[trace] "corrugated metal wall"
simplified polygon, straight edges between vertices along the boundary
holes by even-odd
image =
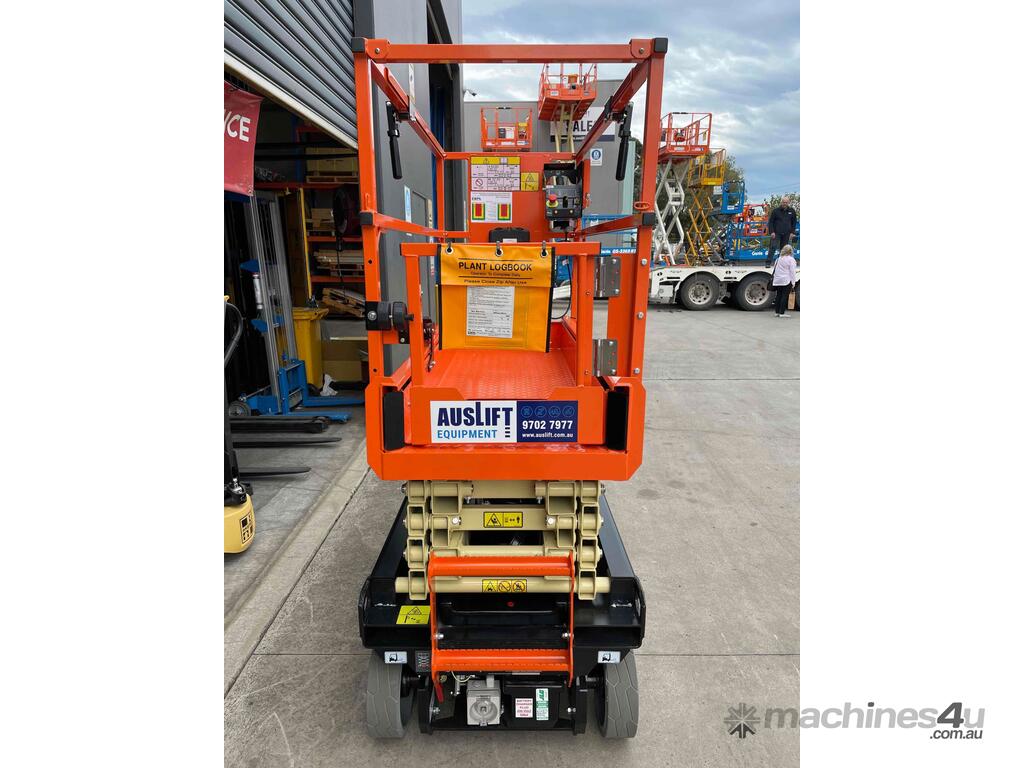
[[[305,115],[355,147],[356,126],[353,64],[351,46],[353,26],[353,0],[224,0],[224,36],[226,67],[240,75],[254,80],[257,87],[269,84],[304,108]]]

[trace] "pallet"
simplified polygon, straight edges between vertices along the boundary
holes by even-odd
[[[337,184],[358,183],[358,175],[343,175],[311,173],[307,173],[306,181],[314,183],[335,183]]]

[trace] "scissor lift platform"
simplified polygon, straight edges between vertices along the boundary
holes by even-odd
[[[545,64],[541,72],[538,108],[538,119],[550,121],[580,119],[592,105],[597,95],[597,65],[593,64],[585,69],[583,63],[576,66],[561,64],[555,72],[549,64]]]
[[[659,163],[664,163],[669,161],[696,157],[707,154],[710,150],[712,113],[695,113],[675,112],[665,115],[662,119],[661,140],[659,144]]]
[[[432,618],[430,601],[415,601],[395,589],[396,580],[406,574],[406,502],[402,504],[372,571],[362,587],[358,607],[360,637],[365,647],[372,649],[371,675],[389,672],[400,674],[403,709],[409,712],[415,703],[420,730],[426,734],[436,730],[480,730],[479,726],[467,725],[464,694],[455,694],[455,674],[444,675],[438,686],[431,684],[432,652],[431,628],[444,637],[435,641],[438,651],[464,651],[488,643],[483,652],[498,660],[505,651],[525,648],[560,652],[569,647],[565,634],[573,627],[571,642],[572,681],[556,673],[517,674],[514,685],[506,685],[502,692],[502,714],[497,728],[521,730],[570,730],[578,734],[586,731],[588,708],[596,707],[600,723],[605,705],[607,668],[612,658],[628,665],[627,655],[643,643],[646,613],[643,589],[631,565],[607,499],[599,500],[603,523],[598,537],[603,556],[597,575],[609,578],[611,590],[586,601],[573,596],[571,624],[568,593],[535,594],[495,593],[436,594]],[[537,689],[544,689],[550,702],[550,719],[516,718],[516,698],[537,701]]]

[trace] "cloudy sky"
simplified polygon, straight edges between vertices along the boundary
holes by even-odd
[[[626,42],[631,38],[669,37],[662,111],[713,112],[713,146],[725,146],[745,172],[749,200],[758,200],[770,194],[799,191],[799,0],[550,0],[463,0],[464,42],[553,43]],[[536,100],[540,67],[535,65],[465,66],[464,86],[478,93],[477,100]],[[601,79],[622,77],[628,66],[598,65]],[[642,114],[643,89],[635,101],[633,132],[635,136],[643,126],[636,113]]]

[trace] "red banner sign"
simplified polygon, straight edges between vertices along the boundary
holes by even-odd
[[[262,97],[240,90],[225,81],[224,100],[224,189],[250,196],[253,194],[253,180],[254,152],[260,104]]]

